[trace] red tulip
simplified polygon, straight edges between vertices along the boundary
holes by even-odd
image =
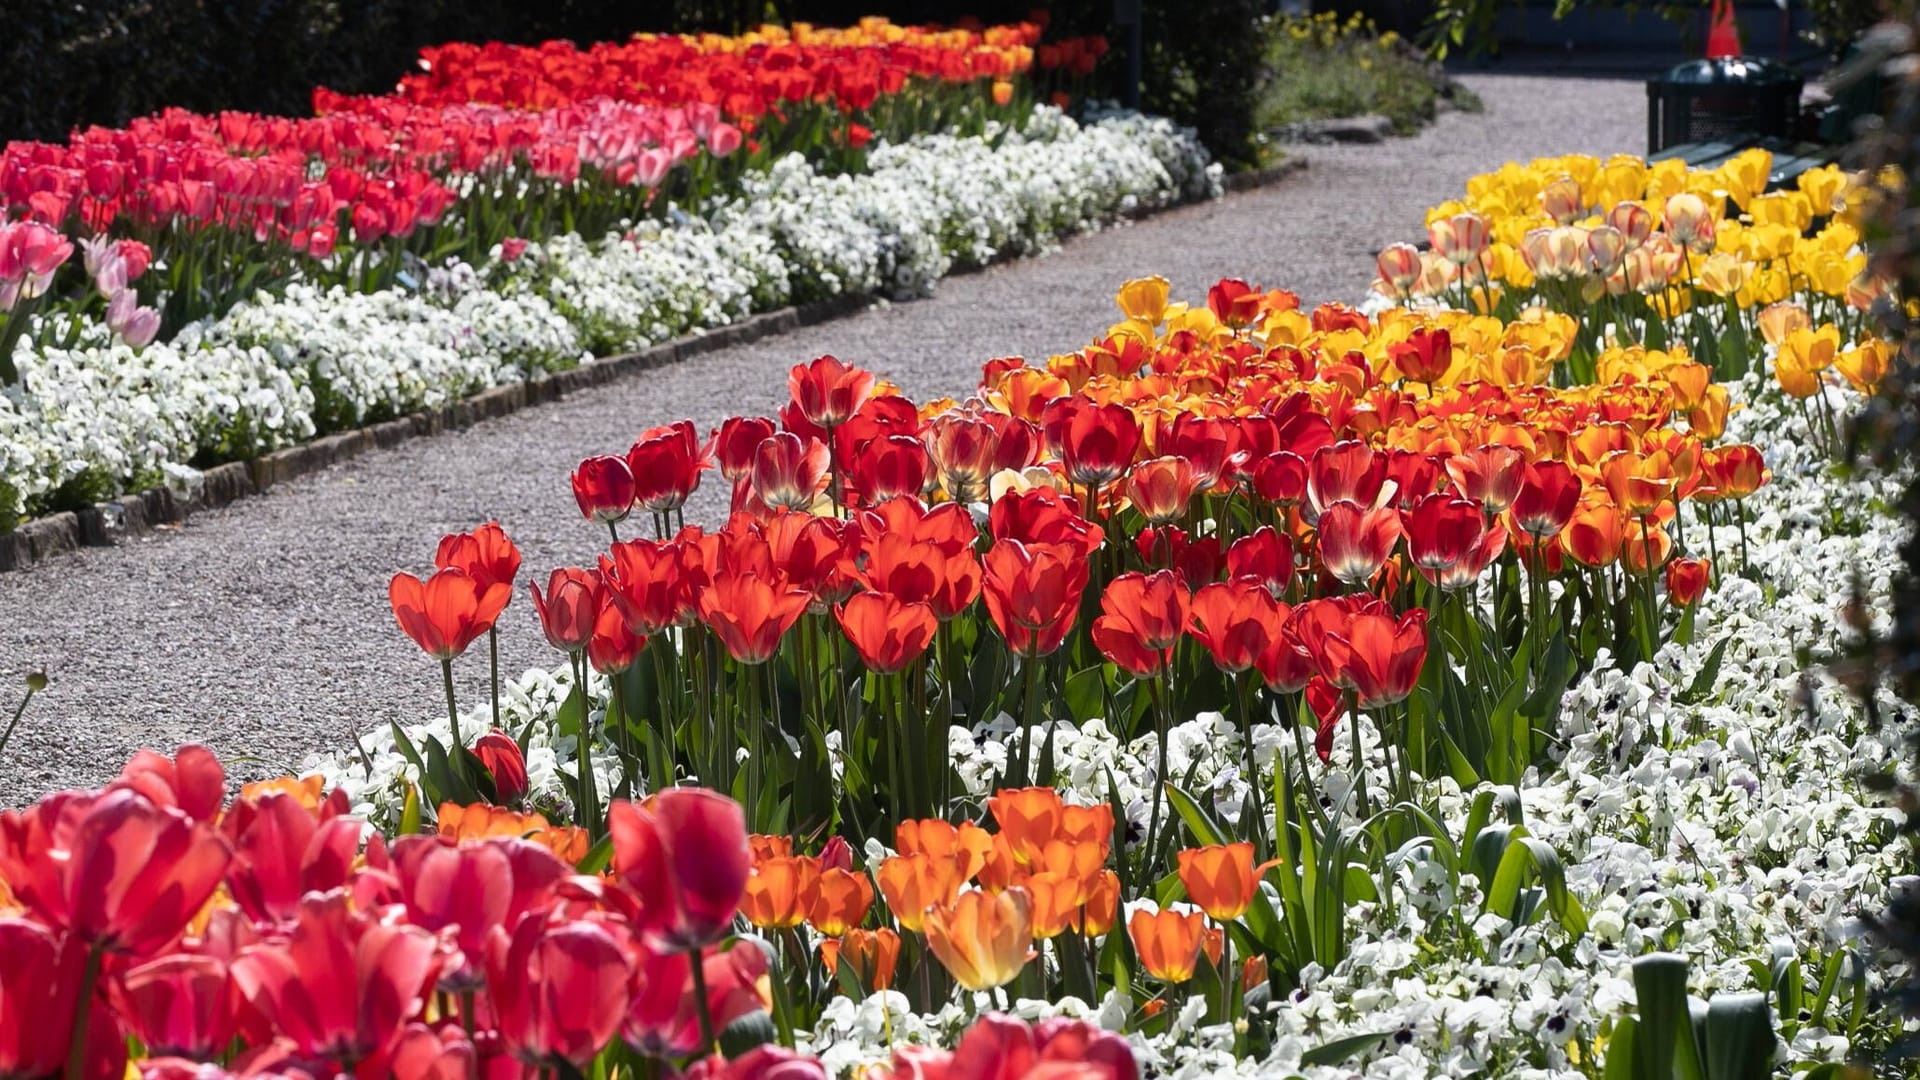
[[[711,445],[701,442],[691,421],[682,420],[670,425],[647,429],[625,455],[634,483],[634,503],[641,508],[657,513],[680,508],[699,484],[700,473],[712,465]]]
[[[1219,579],[1224,562],[1219,536],[1189,537],[1185,531],[1173,526],[1157,528],[1150,526],[1141,530],[1135,540],[1135,547],[1142,560],[1150,566],[1174,569],[1191,589],[1198,589]]]
[[[1335,502],[1346,501],[1361,507],[1373,507],[1379,502],[1386,476],[1387,458],[1360,441],[1345,441],[1317,449],[1308,461],[1307,493],[1312,506],[1322,513]]]
[[[139,792],[157,806],[176,808],[194,821],[210,821],[218,816],[225,794],[225,772],[217,757],[206,747],[191,744],[178,748],[173,760],[149,749],[138,750],[123,768],[119,777],[109,786],[128,788]]]
[[[1510,506],[1519,493],[1526,476],[1526,459],[1519,450],[1511,446],[1485,445],[1463,454],[1456,454],[1447,460],[1446,469],[1465,497],[1480,503],[1489,514],[1499,514]]]
[[[1109,583],[1101,599],[1102,613],[1091,626],[1091,637],[1102,654],[1117,666],[1138,678],[1153,678],[1163,673],[1171,662],[1172,649],[1182,637],[1191,614],[1191,598],[1187,588],[1171,570],[1161,570],[1147,576],[1136,572],[1119,575]]]
[[[1402,615],[1398,621],[1386,614],[1370,610],[1354,615],[1344,635],[1330,635],[1326,656],[1339,672],[1334,681],[1354,690],[1360,708],[1370,708],[1404,699],[1412,692],[1427,653],[1426,612],[1417,608]]]
[[[1102,527],[1087,521],[1051,487],[1040,487],[1016,494],[1009,494],[995,501],[989,512],[989,532],[996,541],[1015,540],[1030,544],[1064,545],[1073,549],[1082,560],[1100,547],[1104,539]]]
[[[1330,573],[1338,580],[1350,586],[1362,585],[1374,576],[1390,556],[1402,533],[1400,514],[1390,506],[1367,510],[1352,502],[1340,501],[1325,507],[1317,524],[1321,558]]]
[[[521,553],[496,522],[488,522],[468,533],[449,534],[440,540],[435,559],[436,569],[457,568],[463,570],[484,589],[503,582],[511,587],[522,561]]]
[[[984,562],[983,594],[990,617],[1013,652],[1030,657],[1048,655],[1059,648],[1077,617],[1079,600],[1087,584],[1090,570],[1087,560],[1065,546],[1002,540],[991,548]]]
[[[228,963],[218,956],[192,953],[171,953],[128,971],[108,987],[115,1010],[152,1057],[178,1056],[202,1062],[222,1054],[237,1033]]]
[[[592,636],[587,645],[587,657],[594,670],[607,675],[617,675],[631,668],[646,643],[647,638],[633,633],[620,606],[610,590],[603,597],[601,610],[596,617]]]
[[[630,1000],[631,962],[609,926],[587,919],[550,923],[547,915],[537,911],[524,914],[511,929],[498,925],[489,926],[485,961],[487,990],[500,1036],[517,1059],[530,1067],[583,1069],[618,1033]]]
[[[1438,492],[1421,498],[1405,516],[1405,528],[1409,554],[1416,567],[1427,573],[1431,581],[1433,573],[1450,567],[1468,557],[1487,531],[1483,512],[1479,503],[1450,493]]]
[[[1259,321],[1262,294],[1244,280],[1235,278],[1223,278],[1209,289],[1207,298],[1208,306],[1216,318],[1223,324],[1237,330]]]
[[[556,884],[571,870],[545,846],[515,837],[458,843],[444,837],[415,835],[398,838],[392,849],[392,869],[410,924],[450,938],[460,953],[442,973],[441,986],[452,992],[477,989],[481,982],[489,929],[517,925],[523,913],[544,908]]]
[[[815,439],[802,440],[800,436],[787,432],[779,432],[762,441],[754,455],[751,477],[752,489],[767,506],[803,510],[809,508],[824,488],[830,461],[827,445]]]
[[[806,592],[777,579],[771,581],[756,574],[747,573],[715,580],[699,598],[698,607],[702,620],[718,635],[732,657],[738,662],[756,664],[764,662],[774,654],[782,637],[807,609],[809,597]]]
[[[406,573],[396,574],[390,583],[390,601],[397,620],[404,632],[429,655],[446,661],[461,654],[477,639],[491,629],[512,594],[510,583],[500,582],[484,585],[458,568],[441,569],[424,581]]]
[[[269,792],[256,798],[237,800],[219,825],[232,847],[232,859],[226,873],[226,886],[236,905],[255,923],[267,929],[291,923],[300,913],[300,900],[309,892],[330,890],[347,884],[360,851],[361,823],[345,816],[331,815],[323,819],[303,805],[298,797],[282,792]]]
[[[1511,506],[1514,522],[1521,530],[1536,538],[1547,539],[1558,535],[1571,520],[1578,506],[1583,483],[1570,466],[1561,461],[1546,460],[1528,466],[1524,472],[1521,486]]]
[[[31,915],[48,926],[68,931],[78,942],[104,951],[148,957],[171,944],[217,888],[230,860],[230,848],[209,823],[195,822],[177,810],[157,805],[135,791],[120,788],[99,794],[68,792],[51,795],[23,811],[0,811],[0,876]]]
[[[835,611],[836,620],[869,669],[882,674],[898,672],[925,653],[938,624],[931,608],[925,602],[904,602],[893,594],[866,592],[851,597]]]
[[[1676,607],[1685,608],[1697,602],[1711,580],[1711,564],[1703,558],[1675,558],[1668,563],[1665,570],[1665,581],[1670,602]]]
[[[730,482],[736,482],[750,475],[758,447],[761,442],[775,434],[777,427],[773,420],[760,417],[734,417],[727,418],[715,432],[712,440],[719,471]]]
[[[1235,454],[1239,431],[1230,420],[1189,413],[1179,413],[1162,433],[1159,445],[1163,453],[1185,459],[1193,469],[1199,490],[1211,489],[1222,478]]]
[[[69,1052],[87,949],[73,937],[64,939],[37,921],[0,917],[0,1006],[0,1075],[19,1078],[60,1076]],[[82,1080],[122,1080],[127,1062],[126,1040],[117,1027],[113,1013],[98,996],[91,1001]]]
[[[1250,669],[1271,648],[1282,632],[1287,614],[1263,586],[1243,581],[1210,584],[1195,592],[1192,606],[1191,631],[1196,640],[1205,646],[1218,667],[1230,674]]]
[[[418,1011],[432,985],[438,962],[435,938],[421,929],[352,910],[344,891],[308,895],[301,903],[299,916],[288,939],[248,947],[231,964],[231,978],[244,999],[267,1020],[296,1057],[350,1064],[384,1051],[399,1037],[404,1023]]]
[[[1441,466],[1433,455],[1398,449],[1387,452],[1386,479],[1395,485],[1394,503],[1404,510],[1409,509],[1422,498],[1434,492],[1439,486],[1442,476]]]
[[[599,524],[611,524],[624,520],[632,510],[635,494],[635,483],[630,467],[623,457],[601,455],[585,459],[572,474],[571,481],[577,504],[584,518]]]
[[[642,540],[613,543],[609,555],[599,557],[599,568],[610,602],[620,612],[631,632],[640,637],[650,636],[675,623],[687,588],[682,567],[682,551],[676,543]]]
[[[1387,355],[1404,378],[1431,386],[1445,378],[1453,363],[1453,352],[1450,332],[1444,328],[1420,328],[1411,332],[1407,341],[1389,346]]]
[[[873,373],[844,363],[829,355],[820,357],[808,364],[796,365],[789,371],[789,389],[792,401],[806,420],[818,427],[831,430],[850,418],[870,398],[875,382]]]
[[[1140,443],[1141,434],[1138,420],[1130,409],[1118,403],[1093,404],[1082,398],[1060,398],[1048,403],[1043,418],[1043,428],[1049,447],[1064,466],[1068,479],[1077,485],[1098,487],[1124,476],[1132,463]]]
[[[1262,499],[1282,505],[1291,505],[1306,497],[1308,488],[1308,466],[1306,460],[1294,452],[1281,450],[1267,455],[1255,463],[1250,474],[1250,483],[1255,494]]]
[[[496,804],[510,804],[516,802],[529,791],[529,782],[523,753],[514,738],[495,728],[482,735],[473,745],[473,751],[487,769],[492,778]]]
[[[667,788],[640,805],[616,800],[610,808],[608,826],[613,842],[615,868],[620,880],[640,899],[642,923],[638,927],[652,946],[669,951],[688,951],[704,947],[725,936],[744,893],[750,867],[744,813],[740,805],[722,794],[699,788]]]
[[[847,478],[863,505],[873,506],[901,496],[918,497],[932,484],[933,465],[921,440],[911,435],[895,434],[869,440],[849,459]]]
[[[529,582],[529,590],[545,636],[554,648],[571,653],[584,650],[593,637],[595,624],[605,602],[605,586],[601,575],[594,571],[578,568],[557,568],[550,574],[547,593],[543,596],[537,583]]]
[[[1292,544],[1288,538],[1268,526],[1262,526],[1254,532],[1235,540],[1226,552],[1226,570],[1229,578],[1250,580],[1263,586],[1278,599],[1287,589],[1294,571]]]

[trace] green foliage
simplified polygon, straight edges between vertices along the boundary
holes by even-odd
[[[1266,20],[1263,29],[1263,73],[1255,106],[1255,126],[1263,132],[1299,122],[1373,114],[1387,117],[1398,134],[1410,134],[1433,119],[1442,99],[1473,112],[1482,107],[1477,97],[1454,81],[1403,38],[1391,31],[1379,33],[1373,23],[1358,15],[1343,21],[1330,12],[1301,18],[1281,17]]]

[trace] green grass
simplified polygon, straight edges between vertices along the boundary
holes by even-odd
[[[1266,21],[1262,80],[1255,108],[1256,131],[1269,132],[1305,122],[1373,114],[1389,118],[1396,134],[1410,134],[1432,121],[1442,101],[1466,111],[1479,111],[1481,103],[1473,93],[1451,80],[1414,47],[1393,33],[1377,34],[1370,22],[1357,17],[1341,22],[1330,13],[1297,18],[1277,17]]]

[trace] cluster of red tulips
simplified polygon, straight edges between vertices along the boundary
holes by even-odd
[[[1682,353],[1608,357],[1614,385],[1566,390],[1459,377],[1488,365],[1521,371],[1564,358],[1565,338],[1541,327],[1392,311],[1379,322],[1337,305],[1301,313],[1290,295],[1223,280],[1202,307],[1169,306],[1164,281],[1123,289],[1124,322],[1097,344],[1034,369],[1017,360],[986,364],[976,398],[917,406],[863,370],[828,356],[793,367],[779,418],[733,417],[705,437],[686,421],[645,431],[625,454],[588,458],[572,476],[579,509],[612,539],[596,566],[558,569],[532,598],[549,642],[571,657],[577,685],[597,671],[611,685],[598,739],[586,720],[571,781],[580,821],[599,819],[591,750],[604,743],[635,791],[690,773],[740,799],[762,832],[847,826],[857,837],[888,836],[898,818],[942,816],[961,792],[948,762],[950,729],[1014,717],[1002,783],[1049,782],[1057,721],[1102,718],[1124,739],[1218,709],[1238,720],[1249,780],[1259,777],[1253,726],[1274,722],[1292,731],[1298,760],[1330,763],[1344,722],[1352,809],[1369,809],[1367,728],[1377,731],[1389,789],[1403,798],[1416,778],[1451,770],[1463,783],[1515,779],[1542,751],[1548,716],[1520,725],[1483,716],[1515,685],[1542,701],[1605,647],[1616,656],[1651,656],[1710,582],[1710,559],[1683,552],[1685,506],[1710,527],[1768,478],[1754,447],[1714,445],[1726,399]],[[394,610],[411,636],[445,664],[494,625],[519,560],[496,525],[445,541],[434,576],[394,578]],[[731,485],[732,515],[717,531],[686,526],[683,508],[710,469]],[[1156,795],[1147,828],[1151,854],[1162,807]],[[1247,797],[1258,819],[1264,780]],[[620,536],[644,512],[642,535]]]
[[[312,119],[170,110],[119,129],[84,128],[63,145],[13,142],[0,151],[0,221],[38,222],[76,239],[114,235],[147,244],[163,272],[140,286],[149,300],[165,293],[168,327],[225,309],[251,289],[298,270],[364,287],[384,286],[401,268],[403,251],[434,262],[456,253],[476,261],[498,242],[570,229],[591,236],[674,201],[697,204],[752,164],[798,149],[829,165],[851,166],[876,129],[895,137],[1017,114],[1015,84],[1031,71],[1038,28],[1027,24],[975,33],[926,31],[877,23],[817,42],[762,30],[742,38],[644,37],[581,51],[562,42],[536,48],[449,45],[423,52],[427,72],[407,78],[395,94],[360,97],[317,90]],[[41,294],[85,304],[81,291],[52,289],[50,279],[37,289],[0,292],[0,321],[19,324]],[[1098,56],[1087,42],[1055,46],[1049,58]],[[11,367],[0,356],[0,381],[12,381]],[[353,257],[327,263],[338,248]]]
[[[760,118],[802,102],[833,103],[846,112],[863,111],[914,82],[965,85],[981,80],[1011,80],[1035,67],[1086,76],[1106,50],[1104,38],[1086,38],[1039,45],[1044,26],[1031,22],[973,30],[896,26],[878,17],[844,29],[766,26],[744,35],[638,35],[629,41],[596,43],[583,50],[566,41],[532,46],[458,43],[422,50],[422,70],[402,78],[398,93],[410,102],[429,105],[484,103],[519,109],[548,109],[604,97],[656,107],[713,101],[754,128]],[[330,111],[340,99],[331,95],[315,100],[321,112]]]
[[[220,761],[193,745],[170,758],[144,750],[103,790],[59,792],[23,810],[0,812],[0,1071],[15,1077],[176,1080],[225,1076],[421,1080],[581,1075],[682,1066],[701,1078],[827,1078],[821,1063],[767,1037],[769,952],[735,933],[736,917],[757,876],[739,804],[703,788],[667,788],[641,803],[614,802],[607,816],[608,841],[579,864],[564,860],[523,821],[468,828],[487,808],[443,807],[439,833],[382,836],[346,813],[343,795],[292,779],[246,786],[230,801]],[[878,1075],[1130,1079],[1137,1073],[1125,1042],[1078,1022],[1026,1023],[988,1016],[963,1037],[957,1052],[906,1048]],[[509,781],[515,757],[498,761]]]

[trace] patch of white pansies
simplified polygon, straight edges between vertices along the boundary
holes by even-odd
[[[1173,1035],[1134,1039],[1143,1061],[1155,1075],[1350,1078],[1518,1077],[1563,1080],[1592,1075],[1596,1042],[1614,1019],[1634,1012],[1631,961],[1655,950],[1686,956],[1691,991],[1702,996],[1747,990],[1776,952],[1798,957],[1814,981],[1828,958],[1856,948],[1855,915],[1881,906],[1906,859],[1889,841],[1899,815],[1861,790],[1858,769],[1883,765],[1903,753],[1899,730],[1871,731],[1855,698],[1806,661],[1839,654],[1853,641],[1837,613],[1856,582],[1881,631],[1905,527],[1889,512],[1899,477],[1839,474],[1811,445],[1803,417],[1755,374],[1733,391],[1747,406],[1734,414],[1726,439],[1759,445],[1775,478],[1747,501],[1746,547],[1754,576],[1739,576],[1740,529],[1718,528],[1719,584],[1700,601],[1692,643],[1666,645],[1653,660],[1623,671],[1604,658],[1563,699],[1556,766],[1528,776],[1519,790],[1527,831],[1556,850],[1590,927],[1576,939],[1549,918],[1518,927],[1482,911],[1484,883],[1421,858],[1394,859],[1379,902],[1351,903],[1346,913],[1347,957],[1330,968],[1308,967],[1298,991],[1270,1007],[1275,1036],[1266,1056],[1235,1058],[1233,1028],[1189,1017]],[[1136,827],[1146,827],[1157,757],[1153,735],[1124,746],[1099,720],[1053,731],[1058,781],[1073,802],[1106,802],[1110,775]],[[951,1042],[963,1021],[959,1005],[933,1016],[912,1016],[898,994],[832,1003],[808,1043],[841,1073],[888,1056],[895,1042]],[[1238,726],[1208,713],[1169,732],[1167,771],[1230,819],[1247,795]],[[571,762],[571,741],[550,734],[565,684],[534,671],[508,691],[509,727],[535,723],[530,762],[537,798],[557,806],[567,799],[553,756]],[[411,768],[389,747],[372,751],[372,775],[350,756],[314,759],[307,766],[346,788],[364,813],[391,818]],[[1008,724],[952,733],[957,769],[975,794],[985,794],[1008,755]],[[1778,1049],[1777,1064],[1844,1060],[1849,1050],[1845,1011],[1835,1005],[1827,1028],[1808,1025]],[[1463,835],[1473,794],[1444,779],[1423,785],[1424,800],[1456,841]],[[1022,1015],[1085,1014],[1123,1031],[1129,1008],[1117,998],[1091,1008],[1079,1001],[1011,1003]],[[1363,1033],[1385,1038],[1341,1065],[1302,1067],[1303,1054]],[[1261,770],[1297,757],[1288,733],[1264,723],[1254,729]],[[1343,737],[1328,763],[1307,764],[1335,800],[1346,790],[1353,763]],[[1682,700],[1722,640],[1727,644],[1706,694],[1689,705]],[[1385,788],[1385,762],[1370,726],[1363,744],[1375,792]],[[1885,696],[1882,715],[1906,716],[1907,705]],[[483,731],[487,717],[475,709],[465,730]],[[1703,546],[1702,525],[1687,522],[1690,543]],[[444,721],[413,729],[445,739]],[[1860,969],[1851,955],[1841,963],[1847,981]],[[1836,388],[1835,407],[1858,404]]]
[[[22,514],[109,498],[200,463],[249,457],[326,432],[433,407],[468,394],[735,321],[784,304],[851,293],[920,296],[946,273],[1006,255],[1046,251],[1062,236],[1136,209],[1219,194],[1220,174],[1190,131],[1156,118],[1117,114],[1084,124],[1040,106],[1022,130],[992,130],[981,136],[926,135],[873,149],[864,174],[828,174],[795,154],[743,179],[741,189],[696,219],[676,210],[605,237],[558,236],[531,243],[509,263],[498,250],[482,267],[456,262],[408,278],[410,285],[366,294],[300,279],[184,330],[171,341],[134,350],[94,323],[25,335],[15,357],[23,381],[0,391],[0,529]],[[35,340],[71,342],[64,348],[37,348]]]

